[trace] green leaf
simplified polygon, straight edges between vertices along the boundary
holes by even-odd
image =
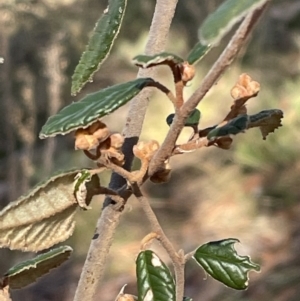
[[[170,53],[165,52],[154,55],[150,56],[151,55],[139,55],[133,58],[133,63],[138,66],[144,68],[148,68],[159,65],[166,65],[173,66],[184,62],[185,61],[181,58],[171,53]]]
[[[268,134],[273,132],[278,128],[282,126],[281,122],[283,117],[283,113],[281,110],[277,109],[273,109],[269,110],[264,110],[256,114],[252,115],[249,116],[249,123],[248,128],[259,127],[262,134],[264,140],[265,140]]]
[[[51,247],[56,244],[65,240],[72,234],[75,226],[74,216],[79,205],[84,207],[84,210],[88,206],[93,196],[94,188],[100,188],[99,178],[96,174],[87,179],[82,180],[83,174],[85,178],[87,170],[73,170],[52,177],[44,183],[39,184],[26,195],[7,205],[0,213],[0,247],[7,247],[11,249],[17,249],[25,251],[40,251]],[[80,205],[77,199],[76,188],[80,186],[84,182],[85,184],[85,205],[83,206],[83,199],[80,200]]]
[[[211,46],[209,45],[204,45],[199,42],[193,47],[193,48],[190,52],[188,56],[187,61],[190,64],[194,64],[198,62],[208,53],[211,48]]]
[[[208,16],[203,23],[199,30],[199,37],[202,44],[206,45],[213,44],[217,44],[230,29],[238,22],[249,13],[265,4],[269,0],[226,0],[219,6],[217,10]]]
[[[126,8],[127,0],[109,0],[107,9],[106,9],[101,17],[96,24],[94,31],[85,50],[82,55],[72,77],[72,83],[71,94],[76,95],[88,81],[91,81],[94,73],[99,70],[100,66],[106,59],[118,34]]]
[[[241,132],[242,132],[248,128],[249,120],[249,119],[248,115],[244,114],[238,116],[227,123],[225,125],[218,127],[215,128],[208,133],[207,138],[210,140],[214,139],[218,137],[230,135],[235,135]]]
[[[86,95],[84,98],[77,102],[74,102],[64,108],[54,116],[51,116],[43,127],[40,133],[40,138],[43,139],[49,137],[53,137],[59,134],[64,135],[80,128],[86,128],[102,117],[114,111],[124,105],[140,92],[145,87],[155,81],[150,78],[139,78],[132,81],[112,86],[94,93]]]
[[[44,275],[48,273],[50,270],[59,266],[68,259],[73,251],[71,247],[67,246],[61,246],[54,249],[35,257],[35,258],[26,261],[16,265],[10,269],[8,271],[4,276],[4,281],[8,283],[9,287],[12,289],[19,289],[28,285],[35,282],[39,278]]]
[[[252,262],[248,256],[239,256],[234,248],[234,243],[239,242],[237,239],[230,238],[223,240],[210,242],[199,247],[194,254],[194,258],[198,264],[200,264],[205,271],[214,278],[227,286],[238,290],[242,290],[248,288],[248,274],[250,270],[260,271],[260,266]]]
[[[193,301],[193,299],[189,297],[183,297],[183,301]]]
[[[174,280],[168,268],[159,258],[154,252],[150,250],[146,250],[139,253],[136,262],[136,269],[138,288],[138,301],[144,301],[148,300],[155,301],[175,301],[175,285]]]
[[[198,125],[200,121],[201,116],[201,112],[197,109],[194,109],[191,113],[187,120],[186,119],[185,126],[188,127],[192,127]],[[175,116],[175,114],[170,114],[166,119],[167,124],[170,126],[172,123]]]

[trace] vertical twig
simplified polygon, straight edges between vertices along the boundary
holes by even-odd
[[[11,60],[9,50],[9,37],[7,33],[1,32],[0,37],[0,46],[1,54],[4,58],[4,64],[1,65],[1,70],[0,75],[2,94],[4,104],[3,105],[3,117],[5,121],[4,125],[5,141],[5,149],[7,158],[6,169],[6,180],[9,184],[8,195],[8,200],[11,201],[17,198],[19,192],[18,187],[18,166],[17,162],[18,158],[15,154],[16,140],[13,127],[11,122],[13,115],[12,117],[13,106],[12,83],[10,75],[11,73],[11,66],[10,62]],[[6,29],[4,22],[0,22],[1,26]]]
[[[43,58],[45,62],[45,68],[44,73],[48,80],[47,91],[48,96],[47,111],[48,117],[56,114],[62,104],[61,96],[63,85],[66,79],[64,74],[64,70],[67,66],[66,58],[63,56],[64,48],[62,45],[62,39],[64,34],[58,31],[52,39],[47,47],[42,53]],[[52,169],[53,158],[56,148],[57,140],[53,139],[47,139],[45,143],[43,154],[43,168],[45,174],[49,174]],[[63,63],[61,62],[63,57],[64,60]]]
[[[74,301],[92,301],[96,293],[97,288],[102,277],[109,250],[112,243],[112,239],[121,216],[121,212],[113,207],[109,198],[107,197],[104,208],[98,220],[95,234],[90,246],[79,282],[75,295]],[[174,15],[175,9],[177,4],[177,0],[157,0],[156,6],[149,33],[148,41],[146,47],[145,53],[149,54],[163,51],[166,43],[170,25]],[[125,168],[130,169],[133,158],[132,147],[138,140],[142,127],[148,103],[148,99],[151,92],[147,89],[134,98],[131,102],[126,124],[124,129],[125,141],[123,148],[123,152],[125,155]],[[110,188],[117,190],[123,186],[125,182],[123,178],[113,173],[110,185]],[[149,76],[153,77],[154,73],[151,69],[149,70],[141,70],[137,76]]]
[[[133,185],[134,194],[140,203],[145,214],[151,226],[153,232],[157,234],[156,238],[160,241],[162,245],[168,254],[172,262],[174,268],[176,284],[176,301],[182,301],[184,294],[184,266],[185,262],[184,255],[185,254],[177,253],[172,244],[164,232],[158,221],[156,216],[151,207],[148,201],[142,194],[139,187],[137,185]]]

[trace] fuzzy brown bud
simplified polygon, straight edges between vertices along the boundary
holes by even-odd
[[[110,132],[106,125],[100,121],[97,121],[97,122],[91,125],[88,129],[91,134],[96,138],[98,139],[99,143],[107,139],[110,134]]]
[[[98,144],[98,139],[96,138],[92,135],[90,135],[86,129],[78,129],[75,133],[75,149],[88,150],[93,149],[97,147],[99,143]]]
[[[123,136],[119,133],[115,133],[110,135],[110,143],[111,147],[113,147],[118,150],[120,150],[124,142],[124,136]]]
[[[231,90],[231,95],[234,99],[238,99],[246,97],[252,97],[258,93],[260,89],[260,85],[257,81],[253,81],[251,77],[245,73],[244,73],[240,75],[238,80],[236,84]]]
[[[233,139],[230,137],[221,137],[216,140],[216,143],[219,148],[226,149],[230,149]]]
[[[191,81],[194,77],[196,72],[194,66],[189,64],[188,62],[184,62],[182,65],[182,81],[185,82]]]
[[[164,169],[160,170],[150,177],[151,182],[158,184],[160,184],[165,183],[169,181],[171,176],[171,168],[169,164],[170,163],[165,163]]]
[[[100,121],[97,121],[85,129],[78,129],[75,133],[75,149],[88,150],[95,149],[99,144],[101,142],[107,139],[110,134],[110,132],[106,125]]]
[[[133,151],[134,155],[142,161],[142,160],[146,160],[150,161],[154,154],[158,149],[159,148],[159,144],[157,141],[153,140],[152,140],[148,142],[144,142],[142,141],[138,143],[138,144],[133,147]]]

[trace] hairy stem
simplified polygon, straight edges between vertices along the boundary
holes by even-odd
[[[145,214],[151,226],[151,230],[157,235],[155,238],[160,241],[160,242],[168,254],[172,262],[174,268],[176,284],[176,301],[182,301],[184,292],[184,255],[181,253],[177,253],[172,244],[164,232],[158,221],[156,216],[151,207],[147,198],[143,196],[141,191],[138,185],[133,185],[133,193],[140,203]]]
[[[193,110],[199,103],[214,84],[224,72],[226,69],[232,62],[244,44],[244,43],[266,6],[266,4],[246,17],[218,59],[205,77],[201,85],[183,106],[180,111],[176,114],[166,138],[160,148],[151,161],[149,169],[149,174],[150,176],[160,169],[165,160],[169,158],[171,154],[177,139],[184,126],[185,121]]]
[[[75,295],[74,301],[92,301],[95,297],[98,285],[103,275],[104,267],[116,228],[119,223],[121,214],[121,210],[116,210],[109,198],[106,198],[105,206],[98,220],[96,230],[90,246]],[[154,14],[145,51],[146,54],[151,54],[163,51],[166,44],[168,33],[178,0],[157,0]],[[139,136],[141,132],[150,93],[149,89],[145,89],[136,98],[132,100],[124,130],[125,140],[122,150],[125,156],[125,168],[130,169],[133,159],[132,147],[137,143]],[[111,179],[110,188],[118,190],[126,183],[124,179],[117,174],[113,174]],[[141,70],[138,75],[139,77],[144,76],[149,76],[153,77],[154,73],[152,69],[148,70]]]

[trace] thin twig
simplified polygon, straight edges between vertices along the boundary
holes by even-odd
[[[159,82],[155,81],[154,82],[150,82],[148,85],[148,87],[154,87],[156,88],[165,94],[166,94],[166,95],[173,104],[175,106],[177,100],[174,94],[165,86]]]
[[[75,295],[74,301],[92,301],[96,294],[97,288],[103,275],[104,268],[115,231],[120,219],[121,211],[116,209],[110,199],[106,197],[105,206],[98,220],[95,234],[90,246]],[[147,54],[152,54],[164,51],[171,22],[173,18],[178,0],[157,0],[145,52]],[[126,125],[124,129],[125,139],[122,150],[125,156],[125,168],[130,170],[133,159],[132,148],[137,142],[141,132],[150,94],[149,89],[145,89],[136,98],[132,100],[127,118]],[[123,186],[127,181],[117,174],[113,173],[110,184],[110,188],[117,190]],[[138,75],[140,77],[145,76],[154,77],[155,74],[152,68],[149,71],[141,70]]]
[[[264,6],[250,14],[246,17],[232,38],[229,43],[203,80],[202,84],[182,107],[180,111],[176,114],[166,138],[160,148],[151,161],[149,169],[149,176],[153,175],[171,155],[173,149],[177,139],[184,126],[185,121],[191,113],[218,79],[232,62],[241,48],[255,24],[264,10],[266,6],[265,4]]]
[[[182,301],[184,292],[184,257],[182,253],[177,253],[173,245],[165,234],[157,219],[157,218],[150,205],[148,199],[144,197],[138,185],[134,184],[132,185],[133,193],[137,199],[140,203],[145,214],[151,226],[151,230],[157,234],[157,238],[160,242],[168,254],[172,262],[174,268],[176,287],[176,301]]]

